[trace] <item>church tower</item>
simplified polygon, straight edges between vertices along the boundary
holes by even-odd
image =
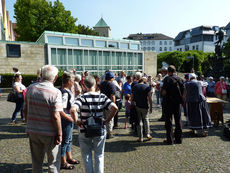
[[[106,37],[110,37],[110,33],[111,29],[110,28],[106,23],[103,18],[101,18],[94,27],[93,27],[95,31],[99,33],[99,36]]]

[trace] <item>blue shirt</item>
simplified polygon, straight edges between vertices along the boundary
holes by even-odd
[[[215,89],[215,81],[210,82],[209,80],[208,84],[207,91],[211,93],[214,93]]]
[[[122,88],[124,92],[124,95],[129,94],[131,95],[131,86],[127,81],[123,86]]]

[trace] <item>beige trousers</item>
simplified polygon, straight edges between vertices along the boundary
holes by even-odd
[[[32,158],[32,172],[35,173],[42,173],[43,160],[44,160],[45,153],[47,154],[48,166],[48,172],[51,173],[58,173],[60,172],[61,156],[61,148],[60,150],[61,145],[55,145],[55,137],[53,136],[45,136],[39,135],[29,134],[29,138],[31,154]]]

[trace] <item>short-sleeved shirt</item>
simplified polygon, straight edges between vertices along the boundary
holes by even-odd
[[[62,97],[63,109],[66,114],[70,114],[70,108],[73,106],[74,102],[74,98],[73,93],[68,89],[63,89],[65,88],[61,89],[62,95]]]
[[[27,114],[27,127],[26,132],[29,134],[37,134],[47,136],[56,136],[57,132],[54,126],[52,121],[54,112],[56,112],[63,111],[62,96],[61,91],[53,86],[53,83],[52,83],[48,81],[41,81],[43,82],[33,84],[29,86],[26,94]]]
[[[131,86],[127,81],[123,86],[122,88],[124,92],[124,95],[129,94],[131,95]]]
[[[18,86],[20,90],[24,90],[27,88],[20,82],[14,82],[13,87],[14,91],[16,91],[16,86]],[[23,96],[23,94],[21,93],[17,95],[19,96],[17,97],[22,98]]]
[[[148,109],[149,105],[148,107],[148,101],[147,96],[148,98],[148,93],[151,92],[151,88],[146,84],[136,84],[132,89],[133,99],[136,103],[136,106],[140,108],[143,108]]]
[[[111,95],[115,95],[116,91],[116,89],[115,85],[111,82],[107,81],[103,81],[100,86],[100,89],[101,93],[105,94],[108,98],[111,98]]]
[[[97,92],[90,92],[82,95],[79,95],[77,99],[76,99],[74,103],[74,107],[78,110],[81,110],[81,113],[80,118],[81,118],[83,122],[87,120],[86,119],[90,117],[90,112],[89,108],[90,107],[91,110],[96,112],[96,116],[101,117],[103,116],[103,110],[105,109],[109,109],[113,106],[115,106],[115,102],[114,104],[105,94],[101,94]],[[81,127],[78,129],[82,130],[85,128]],[[87,99],[87,104],[86,102]],[[89,104],[89,107],[88,106]]]

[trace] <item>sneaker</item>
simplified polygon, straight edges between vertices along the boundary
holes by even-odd
[[[15,125],[16,124],[16,120],[12,120],[9,124],[11,125]]]
[[[143,138],[140,138],[136,141],[142,143],[143,142]]]
[[[150,139],[151,141],[152,137],[151,135],[147,135],[146,137],[149,141]]]

